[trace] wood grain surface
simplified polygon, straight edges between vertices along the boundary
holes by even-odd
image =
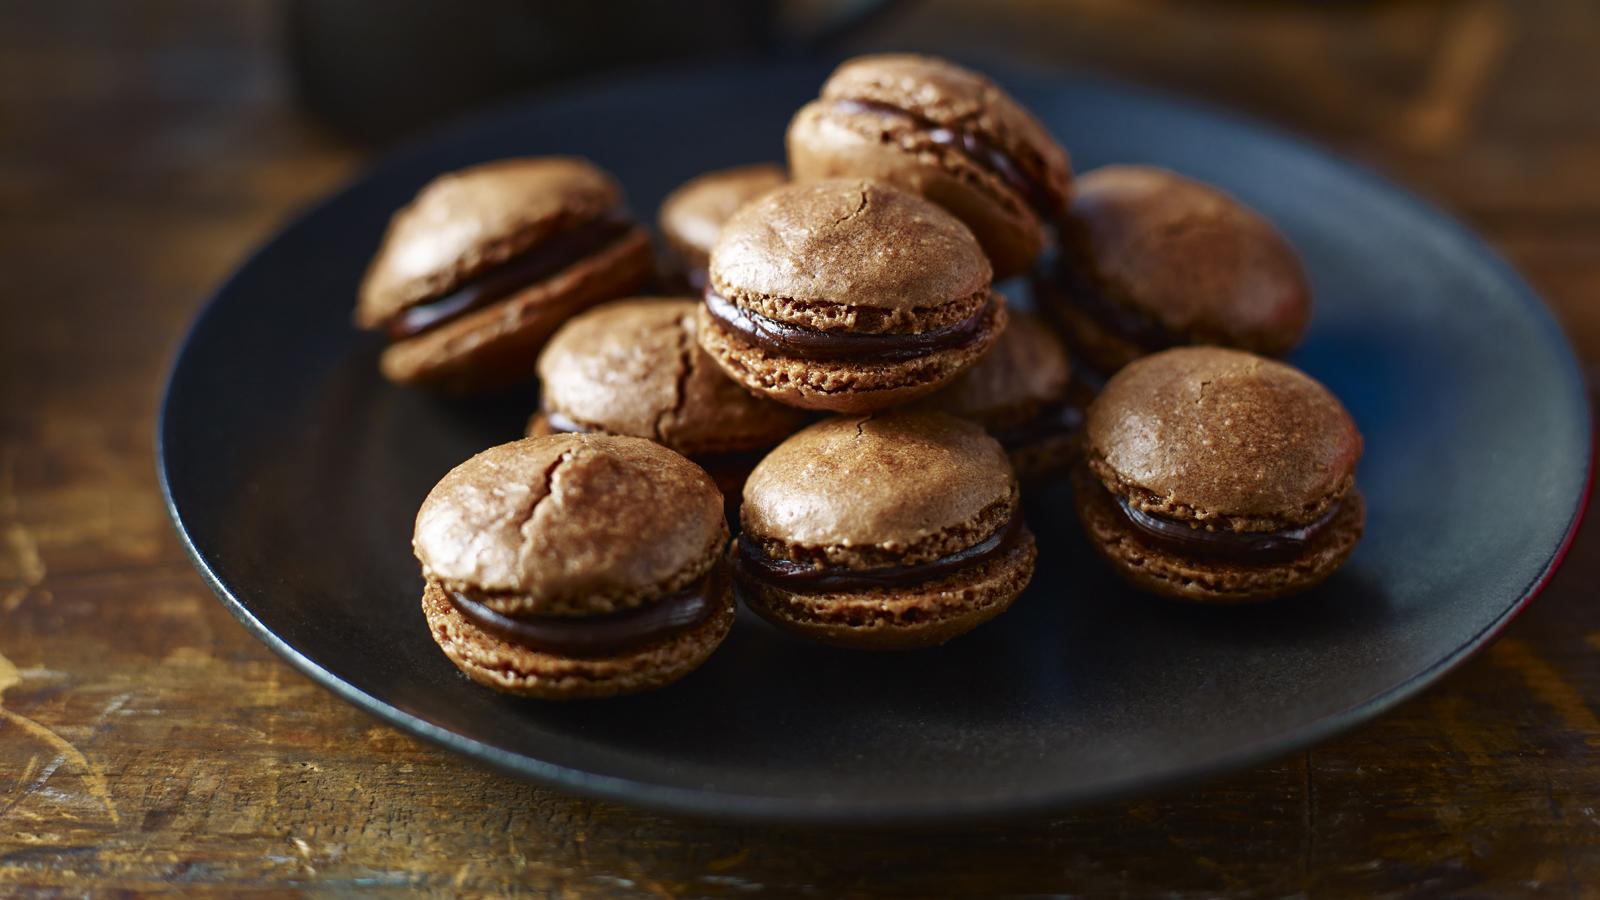
[[[1175,794],[1009,826],[905,834],[723,827],[572,798],[496,775],[380,726],[282,664],[225,613],[186,562],[159,500],[152,455],[153,424],[164,369],[199,302],[232,265],[294,210],[335,186],[372,153],[324,134],[296,113],[279,49],[280,5],[266,0],[42,3],[0,0],[0,466],[0,895],[76,895],[88,892],[402,892],[673,896],[770,894],[776,896],[1035,894],[1600,896],[1600,527],[1588,526],[1547,591],[1498,643],[1426,695],[1360,730],[1294,758]],[[1593,374],[1600,359],[1600,5],[1590,0],[1491,0],[1289,3],[1170,0],[1010,0],[982,3],[925,2],[880,23],[858,45],[954,48],[1098,70],[1236,107],[1303,132],[1387,171],[1460,215],[1504,251],[1553,305]]]

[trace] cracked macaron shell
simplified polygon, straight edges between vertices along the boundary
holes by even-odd
[[[406,308],[446,293],[480,273],[531,249],[550,236],[593,220],[620,208],[623,194],[613,178],[586,160],[570,157],[531,157],[497,160],[442,175],[427,184],[410,203],[395,213],[361,286],[356,321],[364,328],[376,328]]]
[[[979,425],[941,413],[893,412],[870,416],[836,417],[808,427],[778,446],[754,469],[746,483],[741,517],[743,533],[774,558],[814,561],[857,569],[931,561],[981,542],[1017,514],[1018,486],[1005,452]]]
[[[663,201],[658,214],[658,227],[667,244],[689,267],[704,268],[708,265],[710,253],[728,219],[742,206],[765,193],[787,183],[787,174],[783,167],[772,163],[762,163],[708,172],[696,177],[677,188]]]
[[[743,207],[726,223],[711,256],[710,283],[725,298],[740,307],[781,322],[810,329],[869,333],[918,332],[961,322],[987,302],[993,270],[967,226],[941,208],[906,191],[862,179],[839,179],[782,187]]]
[[[488,449],[454,468],[429,492],[417,515],[412,546],[427,579],[439,581],[445,589],[475,592],[485,604],[505,614],[594,615],[639,607],[690,585],[712,568],[729,539],[721,495],[705,471],[675,452],[645,439],[614,435],[562,434],[523,439]]]
[[[1079,177],[1062,239],[1108,298],[1150,317],[1167,330],[1188,341],[1229,346],[1275,357],[1287,353],[1302,338],[1311,317],[1311,288],[1302,264],[1292,245],[1266,218],[1217,188],[1157,167],[1120,165],[1095,169]]]
[[[1350,490],[1363,445],[1361,436],[1345,407],[1324,385],[1292,366],[1241,351],[1211,347],[1173,349],[1137,360],[1114,376],[1089,408],[1086,426],[1086,461],[1091,471],[1114,495],[1126,497],[1135,508],[1170,519],[1207,521],[1222,529],[1270,531],[1312,523]]]
[[[558,413],[591,430],[649,438],[688,455],[754,450],[772,446],[799,428],[808,417],[803,412],[751,394],[728,378],[698,345],[695,334],[697,299],[638,298],[603,304],[569,321],[549,342],[538,361],[544,411]]]
[[[1046,244],[1046,227],[1066,209],[1073,178],[1068,154],[1035,117],[985,76],[938,58],[912,54],[884,54],[859,57],[842,64],[822,87],[820,99],[805,106],[792,120],[786,140],[791,169],[798,180],[856,174],[890,181],[938,202],[973,227],[1001,278],[1025,270]],[[936,143],[929,133],[929,125],[973,133],[1011,159],[1019,171],[1036,185],[1045,209],[1039,210],[1007,180],[957,148]],[[904,112],[910,119],[841,109],[841,101],[868,102]]]

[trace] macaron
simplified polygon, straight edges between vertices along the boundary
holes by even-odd
[[[673,191],[663,202],[658,212],[658,227],[671,255],[667,269],[693,293],[702,293],[706,287],[710,252],[728,218],[749,201],[787,182],[787,174],[780,165],[764,163],[709,172],[692,179]]]
[[[1348,412],[1322,384],[1292,366],[1231,348],[1175,348],[1134,361],[1112,377],[1088,410],[1084,467],[1078,470],[1076,500],[1079,517],[1093,545],[1127,581],[1150,592],[1181,600],[1216,604],[1265,600],[1303,591],[1327,579],[1344,563],[1362,535],[1366,507],[1354,479],[1363,441]]]
[[[809,427],[784,442],[756,467],[743,490],[742,532],[733,552],[736,583],[748,607],[780,628],[835,645],[868,649],[907,649],[941,644],[1004,612],[1031,580],[1036,556],[1035,539],[1020,516],[1018,484],[1003,449],[976,424],[943,414],[898,411],[870,416],[835,417]]]
[[[993,264],[997,279],[1026,271],[1047,244],[1049,226],[1066,210],[1073,177],[1067,153],[1036,118],[985,76],[934,57],[905,54],[860,56],[841,65],[823,85],[819,98],[803,107],[792,120],[787,133],[788,164],[796,180],[858,175],[888,181],[934,201],[958,216],[973,230]]]
[[[1221,190],[1166,170],[1144,166],[1107,166],[1082,175],[1077,181],[1070,212],[1061,229],[1063,246],[1056,266],[1036,283],[1036,294],[1060,322],[1075,352],[1090,366],[1107,375],[1142,355],[1175,346],[1211,344],[1273,356],[1283,356],[1301,340],[1311,317],[1312,293],[1303,265],[1290,243],[1268,220]]]
[[[991,292],[991,267],[969,229],[949,213],[919,196],[864,179],[837,179],[782,187],[741,208],[725,225],[711,255],[709,284],[699,314],[698,338],[702,347],[733,380],[751,391],[795,407],[846,413],[868,412],[907,402],[935,391],[977,362],[1000,336],[1008,319],[1003,298]]]
[[[728,378],[695,341],[697,299],[632,299],[605,303],[570,320],[552,337],[539,358],[542,409],[529,424],[529,435],[569,432],[622,434],[653,440],[695,460],[709,472],[725,492],[736,496],[745,476],[766,451],[802,427],[809,418],[805,412],[751,394]]]
[[[451,470],[428,494],[416,518],[413,547],[426,583],[421,606],[433,637],[448,658],[472,680],[499,691],[544,699],[594,698],[654,689],[676,681],[703,663],[729,633],[735,610],[725,553],[728,537],[721,496],[705,472],[683,457],[649,440],[614,435],[562,434],[520,440],[488,449]]]
[[[979,423],[1006,449],[1020,478],[1029,480],[1066,472],[1075,458],[1086,409],[1094,394],[1080,379],[1074,379],[1068,353],[1055,333],[1034,315],[1012,310],[1007,328],[988,355],[945,388],[915,403],[916,408],[941,411]]]
[[[444,175],[431,182],[394,217],[360,288],[355,320],[361,328],[383,332],[390,342],[379,360],[382,373],[392,381],[466,391],[506,387],[532,378],[538,350],[559,324],[582,309],[635,291],[651,277],[653,267],[648,233],[627,215],[619,187],[609,175],[580,158],[549,157],[499,160]]]

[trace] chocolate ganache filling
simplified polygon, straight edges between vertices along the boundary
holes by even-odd
[[[403,310],[387,322],[386,330],[391,341],[407,338],[502,299],[533,283],[547,279],[622,237],[633,227],[632,220],[620,212],[611,212],[598,219],[554,235],[526,251],[480,274],[448,293]]]
[[[578,423],[562,413],[544,410],[545,423],[552,432],[565,433],[588,433],[592,429]]]
[[[1160,517],[1135,508],[1124,497],[1114,497],[1115,501],[1123,515],[1140,533],[1154,543],[1179,554],[1212,557],[1239,563],[1266,563],[1281,562],[1296,558],[1304,552],[1308,544],[1324,532],[1340,510],[1341,504],[1336,502],[1320,517],[1307,525],[1271,532],[1247,532],[1228,530],[1211,530]]]
[[[683,590],[643,607],[604,615],[573,617],[513,617],[495,611],[479,601],[461,592],[447,591],[446,596],[457,611],[475,626],[508,642],[539,651],[572,656],[603,655],[640,647],[687,629],[707,620],[715,610],[722,590],[725,566],[719,562],[699,580]]]
[[[771,557],[746,535],[739,537],[739,563],[748,575],[797,593],[816,593],[914,586],[946,576],[1005,554],[1017,545],[1024,530],[1020,518],[1014,517],[984,540],[949,555],[923,563],[858,570],[835,566],[819,566]]]
[[[708,287],[705,294],[706,311],[723,326],[748,342],[784,356],[797,356],[814,360],[839,360],[890,362],[917,358],[938,351],[963,346],[974,339],[994,302],[992,294],[973,314],[961,321],[950,325],[915,333],[862,333],[823,331],[784,323],[737,306]]]
[[[1052,223],[1058,215],[1049,192],[1038,180],[1030,177],[1014,157],[969,127],[948,127],[894,105],[874,101],[845,99],[834,101],[834,108],[840,112],[904,118],[924,129],[929,139],[936,144],[956,149],[981,167],[995,174],[1023,199],[1043,219]]]

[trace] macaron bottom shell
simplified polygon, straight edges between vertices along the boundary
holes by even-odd
[[[472,681],[505,693],[546,700],[591,699],[635,693],[663,687],[677,681],[703,664],[728,635],[735,618],[734,594],[730,580],[724,579],[716,610],[701,623],[638,648],[609,656],[577,657],[554,654],[507,642],[473,625],[449,602],[440,583],[430,580],[424,589],[421,606],[432,636],[448,658]]]
[[[1302,554],[1285,562],[1251,564],[1179,554],[1146,540],[1125,517],[1110,492],[1081,465],[1074,472],[1075,505],[1085,533],[1097,552],[1132,586],[1172,599],[1205,604],[1240,604],[1270,600],[1306,591],[1328,579],[1348,558],[1363,534],[1365,521],[1364,498],[1353,488],[1342,499],[1339,509],[1326,529],[1310,540]]]
[[[741,597],[748,608],[780,629],[839,647],[874,650],[903,650],[937,646],[971,630],[1006,611],[1032,579],[1037,552],[1033,534],[1024,526],[1015,545],[1003,554],[941,578],[906,587],[885,588],[861,592],[795,592],[754,577],[735,564],[734,573]]]
[[[923,397],[945,385],[979,361],[992,347],[1008,323],[1008,314],[1003,302],[993,302],[988,308],[973,339],[958,346],[910,359],[893,361],[811,360],[777,354],[737,338],[713,318],[703,305],[697,312],[699,344],[732,380],[757,394],[794,407],[847,414],[875,412]]]

